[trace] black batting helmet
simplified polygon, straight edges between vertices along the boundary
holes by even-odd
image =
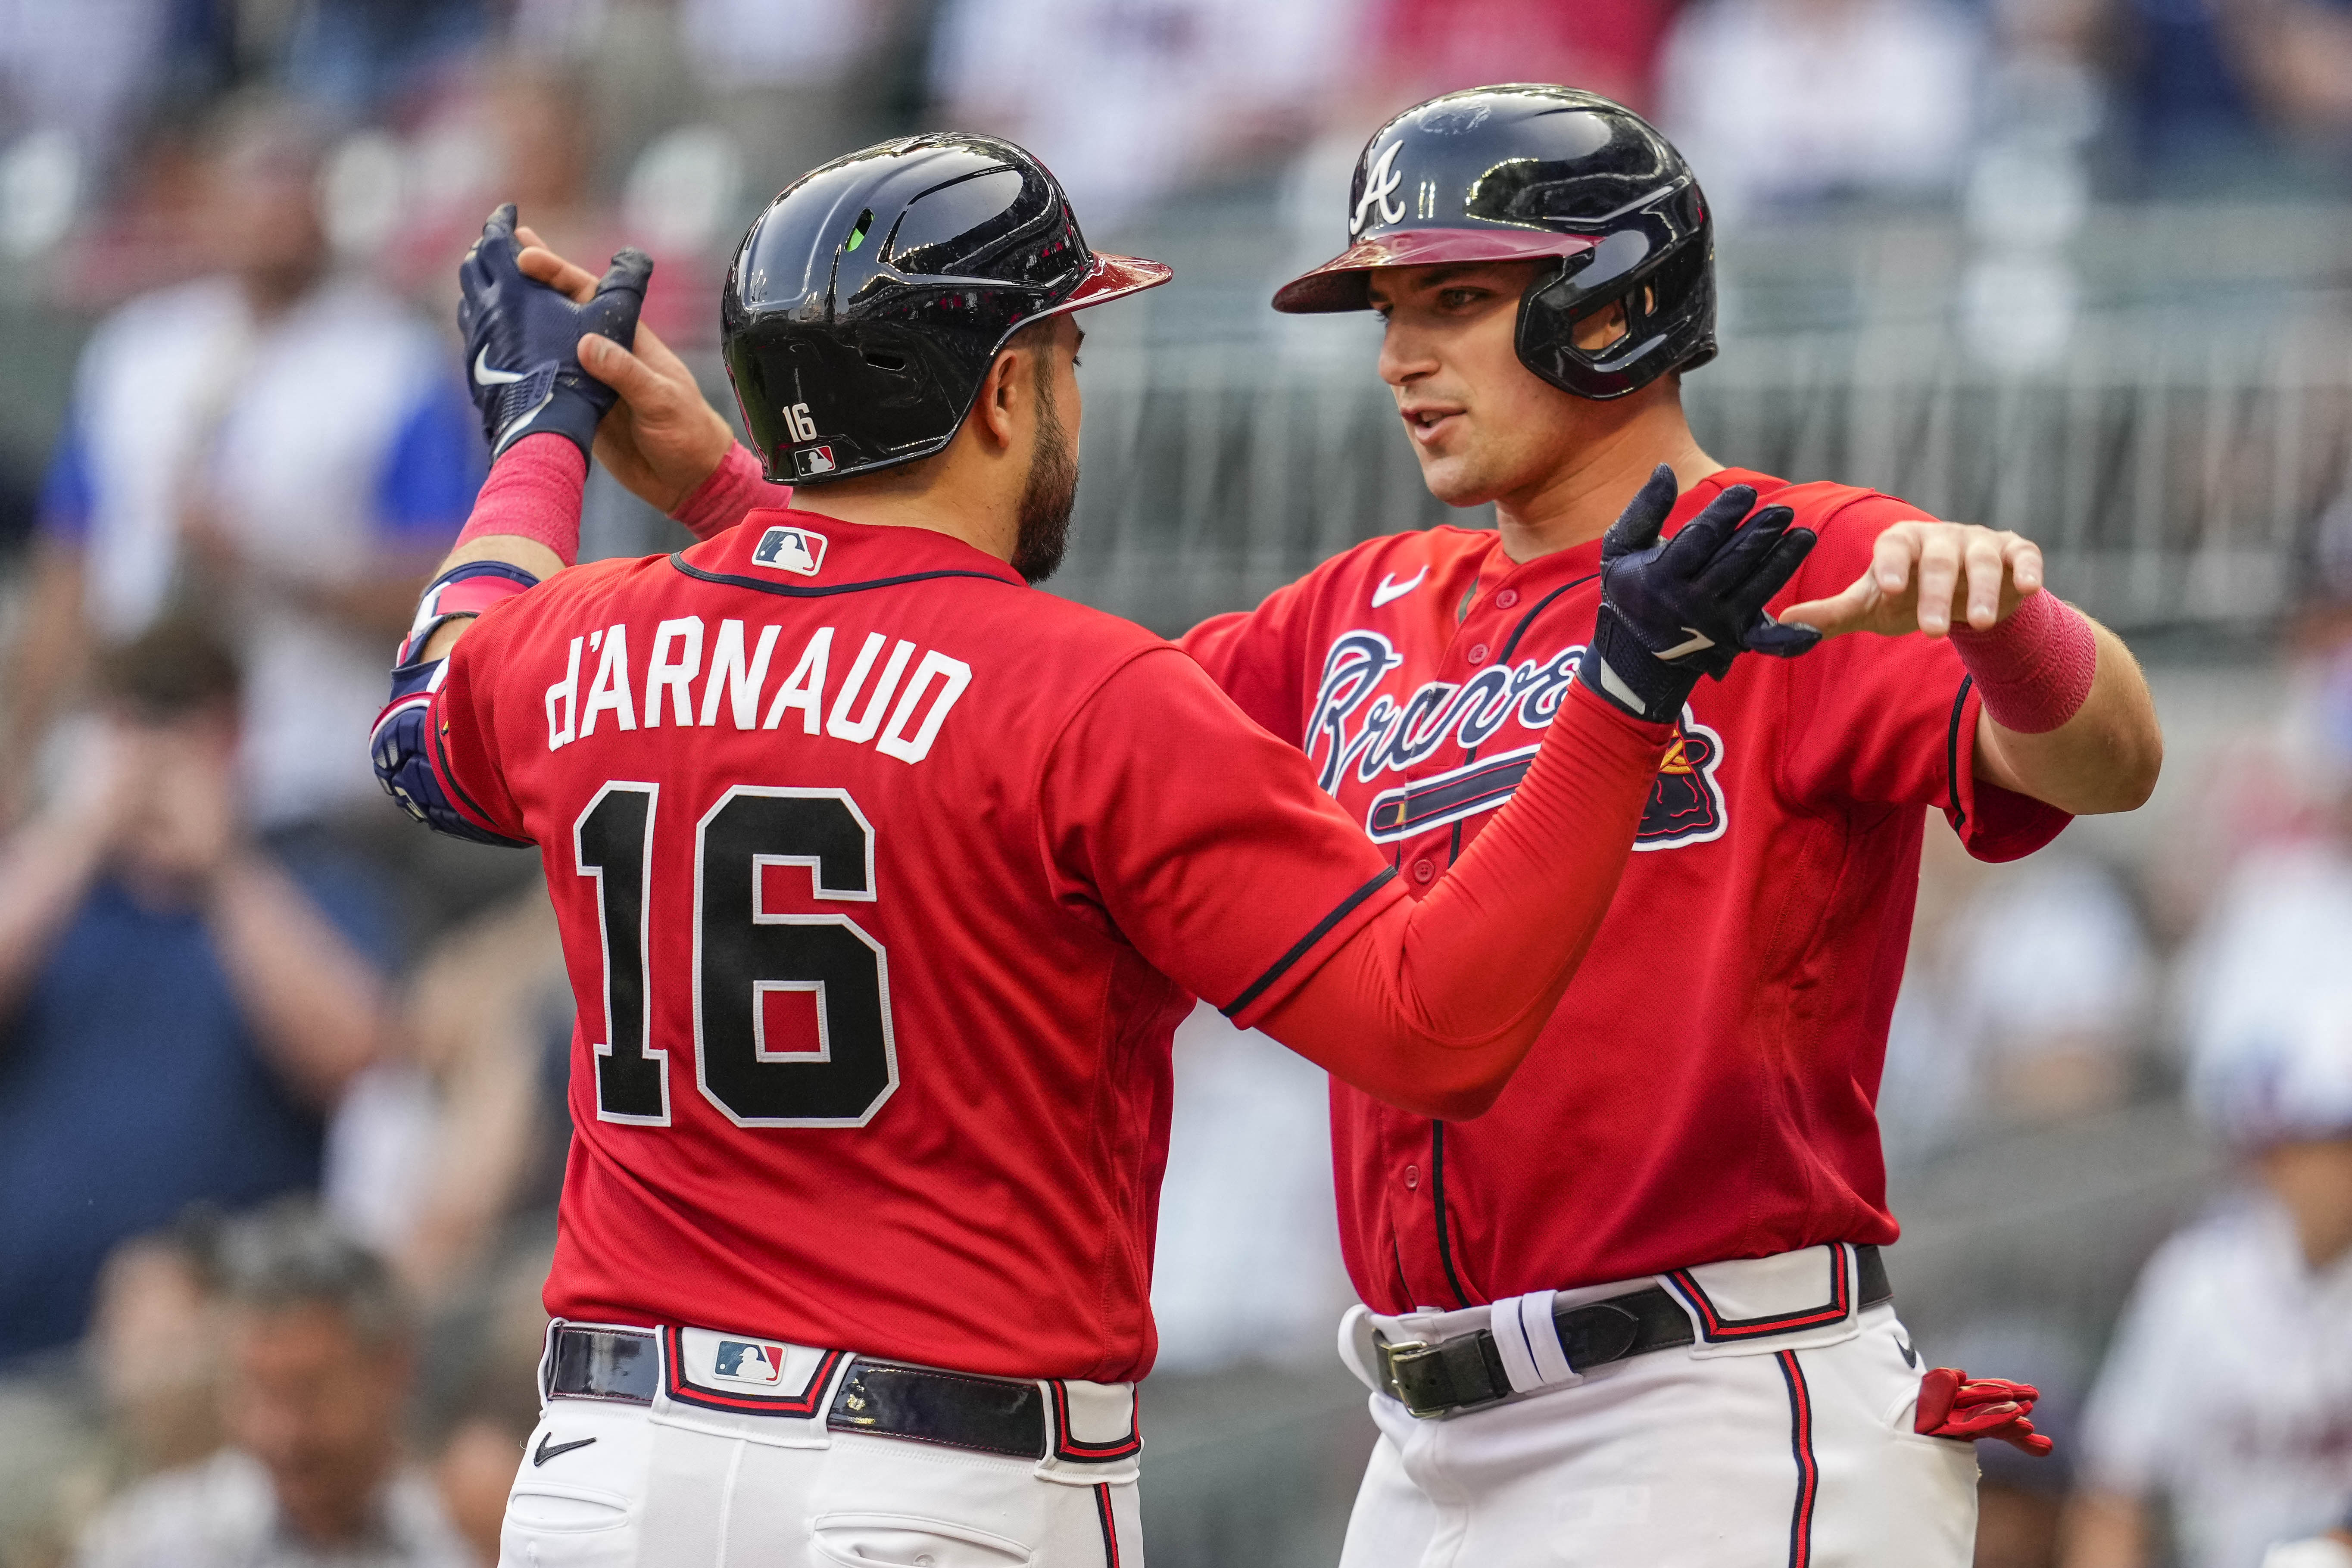
[[[781,193],[751,226],[735,255],[722,299],[722,353],[749,433],[772,482],[809,483],[848,477],[921,458],[945,448],[964,419],[995,356],[1024,324],[1168,281],[1171,269],[1157,262],[1090,251],[1060,184],[1033,155],[1007,142],[977,135],[931,134],[885,142],[822,165]]]
[[[1715,356],[1712,229],[1706,202],[1687,164],[1666,139],[1634,112],[1598,94],[1555,85],[1515,84],[1449,93],[1410,109],[1379,128],[1360,155],[1352,187],[1349,249],[1276,293],[1276,310],[1301,313],[1366,309],[1368,271],[1384,267],[1512,259],[1552,260],[1523,297],[1517,330],[1517,355],[1535,374],[1576,396],[1603,400],[1628,395],[1669,372],[1700,365]],[[1587,352],[1575,345],[1576,323],[1612,302],[1624,306],[1628,330],[1613,342]]]

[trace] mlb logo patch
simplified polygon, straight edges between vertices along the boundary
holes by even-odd
[[[782,1373],[784,1351],[782,1345],[733,1340],[720,1340],[715,1353],[713,1373],[718,1378],[739,1384],[770,1386],[779,1384]]]
[[[803,479],[834,471],[837,465],[829,444],[794,450],[793,457],[796,477]]]
[[[752,559],[755,563],[813,577],[819,572],[827,546],[826,537],[809,530],[781,525],[766,531],[753,552]]]

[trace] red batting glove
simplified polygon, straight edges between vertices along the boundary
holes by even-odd
[[[2040,1391],[2033,1385],[1994,1378],[1970,1380],[1963,1370],[1934,1367],[1923,1376],[1915,1417],[1916,1433],[1962,1441],[1993,1438],[2004,1441],[2035,1458],[2046,1457],[2054,1447],[2052,1438],[2036,1433],[2030,1417]]]

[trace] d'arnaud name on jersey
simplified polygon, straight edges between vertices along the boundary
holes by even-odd
[[[761,706],[782,628],[772,624],[751,631],[741,619],[722,619],[709,637],[702,616],[690,616],[663,620],[633,640],[629,624],[618,624],[572,637],[563,677],[545,689],[550,751],[605,734],[674,726],[777,730],[795,712],[803,733],[866,745],[910,764],[923,761],[971,678],[968,663],[880,632],[868,632],[835,681],[835,628],[820,626],[799,651],[791,673]],[[771,530],[815,541],[814,560],[822,560],[823,538],[796,530]],[[583,696],[580,684],[588,655],[597,660]],[[648,650],[642,665],[632,662],[632,641]],[[778,546],[780,560],[792,558],[793,545]]]

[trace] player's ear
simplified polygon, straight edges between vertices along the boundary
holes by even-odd
[[[1000,453],[1012,449],[1015,441],[1015,409],[1022,399],[1034,393],[1027,379],[1034,370],[1019,345],[1009,345],[998,353],[984,378],[969,418],[990,450]]]

